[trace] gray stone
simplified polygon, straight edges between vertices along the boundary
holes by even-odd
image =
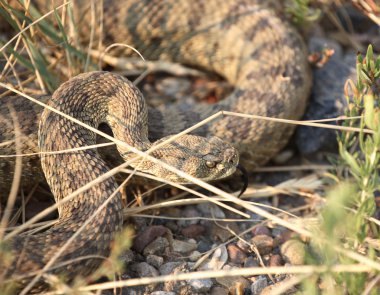
[[[330,40],[313,37],[310,41],[311,52],[316,51],[320,51],[326,45],[335,50],[334,54],[324,66],[313,70],[313,85],[309,105],[302,120],[312,120],[324,118],[333,118],[344,114],[344,109],[346,106],[346,102],[343,89],[347,79],[351,79],[356,80],[355,54],[350,52],[344,57],[339,44]],[[329,129],[304,126],[299,126],[296,131],[295,142],[299,150],[303,154],[311,154],[321,150],[337,150],[336,131]],[[352,63],[347,61],[352,59]]]
[[[157,237],[156,239],[146,246],[143,252],[144,256],[159,254],[161,254],[165,252],[166,247],[170,246],[169,245],[169,243],[167,239],[163,237]]]
[[[159,275],[159,273],[154,267],[149,264],[145,262],[139,262],[141,263],[136,263],[132,265],[131,264],[131,269],[136,272],[138,273],[139,277],[154,277]]]
[[[173,272],[173,270],[182,264],[184,263],[182,262],[178,262],[178,261],[176,262],[169,262],[162,265],[159,269],[159,271],[161,275],[167,275]]]
[[[189,256],[189,260],[193,262],[197,261],[202,255],[203,254],[198,251],[193,251]]]
[[[256,277],[254,282],[252,283],[251,288],[252,295],[257,295],[261,294],[262,291],[268,286],[268,282],[266,277],[264,276],[259,276],[257,277]]]
[[[214,295],[227,295],[229,294],[229,290],[225,288],[218,286],[216,286],[211,289],[211,293],[209,294]]]
[[[220,269],[224,266],[228,259],[228,254],[226,246],[223,246],[216,249],[215,250],[210,260],[203,264],[200,269],[205,270],[215,270]]]
[[[133,251],[129,249],[125,251],[124,251],[121,257],[122,260],[124,264],[128,264],[134,261],[135,259],[135,255]]]
[[[249,267],[257,267],[259,266],[259,262],[254,258],[251,256],[249,256],[244,263],[244,267],[248,268]]]
[[[152,265],[157,268],[158,268],[162,265],[164,261],[163,257],[155,255],[148,255],[146,259],[146,262]]]
[[[195,292],[208,292],[211,288],[213,285],[213,281],[210,279],[196,279],[192,280],[187,280],[187,282],[191,285]]]
[[[222,219],[226,217],[225,214],[222,209],[218,206],[214,204],[206,203],[201,203],[203,204],[198,204],[197,207],[203,214],[205,216],[213,217],[216,218],[220,218]]]
[[[172,247],[173,247],[173,251],[182,254],[187,254],[197,249],[197,244],[195,243],[187,242],[179,240],[173,240]]]

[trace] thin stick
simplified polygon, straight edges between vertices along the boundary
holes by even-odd
[[[282,274],[304,274],[323,273],[328,271],[336,273],[363,273],[372,271],[374,270],[365,265],[359,264],[352,264],[348,265],[318,266],[317,265],[297,266],[275,267],[268,267],[264,269],[263,267],[239,268],[230,270],[205,271],[201,271],[189,273],[173,273],[169,275],[154,277],[149,277],[134,279],[130,279],[123,281],[117,281],[91,285],[79,288],[80,291],[86,291],[105,290],[113,288],[118,288],[150,284],[170,281],[174,281],[194,279],[217,278],[224,277],[243,276],[264,275],[271,274],[275,275]],[[48,294],[60,294],[55,292],[53,293],[45,293]]]

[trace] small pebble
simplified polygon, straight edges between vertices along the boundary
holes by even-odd
[[[141,233],[136,236],[133,242],[133,244],[132,248],[136,251],[140,253],[145,249],[145,247],[157,238],[163,236],[167,234],[171,234],[168,228],[165,227],[161,225],[156,225],[158,226],[151,226],[147,228]]]
[[[124,264],[128,264],[134,261],[135,261],[135,256],[134,252],[130,249],[127,250],[122,253],[121,258]]]
[[[146,246],[143,252],[144,256],[159,254],[163,254],[165,251],[165,250],[169,245],[169,243],[167,239],[163,237],[157,237],[155,240]]]
[[[160,274],[163,275],[167,275],[173,272],[174,269],[183,264],[183,262],[177,261],[175,262],[168,262],[162,265],[159,269]]]
[[[172,232],[176,232],[177,231],[179,227],[177,223],[173,221],[168,221],[166,222],[165,223],[165,227],[166,227],[172,231]]]
[[[247,253],[251,252],[251,244],[250,246],[247,242],[240,239],[239,239],[236,244],[243,252]]]
[[[219,224],[212,223],[210,227],[210,233],[212,238],[216,238],[223,242],[225,242],[233,236],[234,236],[233,232],[238,233],[240,230],[236,222],[223,222],[221,221],[217,223]],[[230,230],[228,230],[224,228],[228,228]]]
[[[197,209],[199,209],[204,215],[205,216],[217,218],[222,219],[226,218],[225,214],[222,209],[218,206],[214,204],[206,203],[202,203],[197,205]]]
[[[282,264],[282,259],[280,255],[276,254],[275,254],[271,256],[269,262],[269,266],[273,266],[273,267],[277,266],[281,266]]]
[[[256,259],[251,256],[250,256],[245,260],[244,264],[244,267],[248,268],[249,267],[258,267],[259,265],[259,263]]]
[[[271,232],[268,227],[259,225],[255,227],[252,230],[252,234],[255,236],[260,235],[264,235],[271,236]]]
[[[191,262],[195,262],[203,255],[200,252],[195,250],[196,251],[194,251],[189,255],[189,259]]]
[[[222,269],[227,261],[228,259],[228,252],[226,247],[224,246],[220,246],[222,247],[217,248],[212,255],[211,259],[202,265],[201,268],[203,270],[213,270]]]
[[[268,282],[266,277],[264,276],[258,276],[254,278],[254,281],[251,286],[251,291],[252,295],[257,295],[261,294],[262,291],[268,286]]]
[[[202,292],[204,293],[209,291],[213,285],[213,281],[210,279],[194,279],[192,280],[187,280],[187,282],[191,285],[195,292]]]
[[[236,288],[240,288],[244,289],[246,288],[250,288],[250,281],[245,278],[246,277],[240,276],[234,277],[224,277],[216,278],[216,281],[220,284],[226,287],[231,291],[231,289]],[[232,268],[228,265],[224,265],[223,270],[231,269]]]
[[[205,231],[205,227],[201,225],[195,224],[193,224],[186,227],[181,230],[182,235],[189,238],[194,238],[198,237],[204,233]]]
[[[155,267],[158,268],[162,265],[164,261],[163,257],[162,257],[155,255],[148,255],[146,259],[146,262]]]
[[[159,291],[155,291],[149,294],[152,295],[176,295],[176,294],[175,292]]]
[[[182,254],[187,254],[197,249],[197,244],[195,243],[187,242],[179,240],[174,239],[172,245],[174,253],[175,252]]]
[[[231,262],[235,264],[243,264],[247,258],[247,256],[240,248],[233,244],[231,244],[227,246],[228,253],[230,262]]]
[[[149,264],[145,262],[141,262],[139,263],[138,263],[131,265],[131,269],[136,272],[137,272],[139,277],[154,277],[159,275],[159,273],[154,267]]]
[[[265,255],[271,253],[271,252],[273,248],[273,238],[269,236],[265,235],[257,235],[252,238],[251,241],[256,246],[258,250],[261,255]]]
[[[285,261],[293,265],[303,265],[305,261],[305,258],[306,248],[305,244],[298,240],[294,239],[291,239],[282,244],[280,249],[281,253],[282,256]]]
[[[197,250],[202,253],[206,252],[210,250],[212,246],[208,241],[205,241],[201,240],[198,244]]]
[[[279,239],[279,243],[282,244],[293,237],[297,236],[296,235],[295,233],[289,230],[284,230],[282,231],[281,231],[277,237]]]
[[[228,289],[218,286],[216,286],[212,288],[211,291],[210,295],[229,295],[229,293]]]

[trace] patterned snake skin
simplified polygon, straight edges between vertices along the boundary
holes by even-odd
[[[118,76],[103,72],[82,75],[64,84],[56,91],[50,104],[62,108],[66,104],[65,112],[83,119],[93,127],[105,120],[113,128],[114,136],[143,150],[147,149],[147,138],[156,139],[179,132],[220,110],[224,110],[280,118],[299,119],[305,108],[311,82],[305,49],[301,39],[295,30],[269,9],[258,4],[253,0],[157,0],[151,1],[131,0],[127,1],[105,0],[95,2],[96,16],[103,9],[103,39],[105,44],[116,42],[132,45],[147,59],[153,60],[162,59],[193,66],[217,73],[234,86],[233,92],[221,102],[213,105],[200,104],[195,106],[185,104],[170,106],[162,110],[147,109],[136,89],[128,82]],[[60,218],[56,225],[44,233],[27,237],[18,237],[11,242],[17,259],[9,265],[7,275],[18,275],[41,268],[54,254],[99,207],[116,188],[115,182],[110,178],[77,196],[74,200],[59,208]],[[285,145],[293,130],[292,126],[273,122],[230,117],[224,117],[201,128],[194,133],[203,136],[217,136],[236,147],[245,166],[251,167],[265,162],[273,156]],[[55,198],[59,200],[108,170],[95,151],[87,150],[76,153],[42,157],[42,166]],[[112,238],[122,224],[120,196],[116,196],[101,210],[99,214],[79,235],[59,259],[58,263],[87,255],[107,256]],[[0,134],[0,143],[11,142],[1,147],[1,154],[14,154],[14,131],[10,109],[15,108],[22,133],[22,153],[37,152],[37,129],[42,110],[24,99],[7,97],[0,103],[0,123],[4,128]],[[40,133],[40,150],[57,150],[91,144],[94,140],[93,134],[46,110],[41,118]],[[227,168],[213,178],[226,176],[233,172],[237,163],[236,151],[228,145],[225,149],[219,150],[220,142],[216,138],[205,144],[198,143],[202,138],[189,136],[185,141],[187,145],[200,152],[205,148],[217,151],[212,155],[212,160],[222,161]],[[90,34],[90,20],[89,1],[75,1],[74,15],[84,43]],[[92,272],[100,263],[99,259],[88,259],[60,268],[55,272],[64,272],[69,280],[79,273],[84,275]],[[0,161],[0,189],[6,193],[14,170],[14,160]],[[23,162],[23,179],[37,179],[41,174],[37,158],[24,157]],[[101,97],[108,101],[120,92],[116,85],[133,96],[137,96],[140,103],[131,106],[130,102],[118,104],[108,104],[95,99]],[[75,106],[57,101],[72,95],[83,98],[90,103],[85,105]],[[88,109],[98,112],[106,111],[108,118],[91,117]],[[43,12],[51,9],[50,4],[44,4],[39,7]],[[78,108],[87,108],[85,115],[76,113]],[[196,163],[190,163],[195,173],[199,173],[199,169],[194,169]],[[142,117],[138,124],[130,118]],[[186,146],[181,158],[188,157]],[[144,169],[157,175],[162,172]],[[173,165],[178,159],[166,160]],[[50,97],[41,97],[41,101],[47,101]],[[120,128],[119,121],[127,128]]]

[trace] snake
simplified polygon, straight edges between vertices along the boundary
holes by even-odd
[[[118,1],[114,0],[92,1],[73,1],[74,20],[83,44],[89,41],[89,35],[95,44],[101,39],[104,44],[121,43],[133,46],[147,59],[169,61],[215,73],[233,85],[233,91],[224,99],[214,104],[181,102],[161,108],[149,108],[138,89],[126,79],[116,74],[105,72],[84,73],[63,83],[52,95],[40,96],[39,100],[95,128],[104,122],[111,127],[114,137],[142,151],[220,111],[286,119],[299,119],[304,113],[312,82],[305,45],[297,30],[282,17],[259,0],[138,0]],[[34,273],[45,266],[58,250],[81,228],[78,234],[50,268],[49,273],[62,274],[68,282],[79,274],[86,276],[99,267],[101,260],[95,257],[108,257],[112,240],[122,225],[122,205],[115,180],[110,177],[76,196],[71,201],[59,206],[59,221],[45,232],[32,235],[15,237],[7,244],[14,258],[6,266],[5,277],[22,277],[25,282],[25,273]],[[192,132],[153,152],[152,156],[201,179],[210,180],[222,178],[233,173],[239,160],[248,168],[264,164],[285,146],[294,130],[294,126],[273,121],[223,115]],[[15,154],[17,142],[22,153],[65,150],[95,144],[95,134],[52,111],[30,102],[22,97],[3,97],[0,106],[0,122],[3,129],[0,134],[1,154]],[[44,175],[57,202],[92,180],[110,170],[96,150],[87,149],[68,153],[45,154],[40,157],[22,157],[23,179],[27,183]],[[0,162],[0,189],[7,194],[15,169],[15,158],[10,157]],[[148,160],[136,164],[137,169],[175,181],[184,181],[174,174]],[[41,11],[50,11],[53,7],[51,1],[35,1]],[[129,160],[133,155],[118,143],[117,147],[124,160]],[[101,25],[94,26],[90,15],[100,16]],[[18,123],[20,131],[16,138],[14,120]],[[63,1],[53,1],[56,7]],[[97,211],[96,219],[90,218]]]

